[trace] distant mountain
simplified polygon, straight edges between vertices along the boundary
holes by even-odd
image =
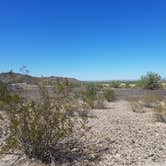
[[[24,83],[28,84],[33,85],[37,83],[44,83],[48,85],[54,85],[59,79],[59,81],[63,81],[67,79],[69,82],[74,83],[79,83],[79,80],[78,80],[74,78],[57,77],[53,76],[49,77],[36,77],[28,75],[17,73],[12,72],[8,72],[6,73],[0,73],[0,81],[5,82],[3,83],[13,84],[20,83]]]

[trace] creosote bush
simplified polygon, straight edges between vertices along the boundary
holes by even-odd
[[[113,101],[114,99],[115,101],[115,94],[114,90],[110,89],[108,89],[104,91],[104,98],[109,102]]]
[[[99,86],[99,84],[96,85],[95,83],[88,83],[90,84],[86,84],[84,91],[82,91],[83,100],[90,108],[95,109],[101,109],[105,108],[104,101],[107,100],[109,102],[114,101],[116,99],[114,90],[110,88],[108,89],[109,88],[104,89],[103,86]]]
[[[55,159],[55,153],[53,153],[53,149],[56,149],[58,142],[68,137],[72,134],[73,130],[73,125],[77,119],[72,112],[76,110],[75,100],[69,94],[69,90],[70,90],[68,81],[62,82],[64,83],[58,82],[56,86],[56,90],[57,94],[53,97],[50,97],[47,89],[43,86],[39,86],[40,96],[40,101],[32,101],[25,98],[20,94],[13,93],[5,86],[0,85],[0,101],[1,105],[6,112],[8,119],[9,124],[8,125],[6,142],[1,149],[1,154],[6,154],[4,153],[15,151],[26,154],[30,158],[35,158],[47,163],[52,163]],[[80,116],[78,122],[79,120],[83,124],[84,120],[86,120],[86,115],[85,111],[81,118]]]
[[[148,89],[153,90],[161,88],[161,76],[159,74],[151,72],[148,73],[144,76],[142,76],[140,81],[138,82],[138,86],[139,86],[144,89]]]
[[[120,88],[120,83],[121,85],[120,81],[111,81],[110,86],[112,88]]]
[[[84,102],[84,104],[85,102],[87,106],[93,109],[100,109],[105,108],[104,105],[104,101],[105,99],[103,93],[103,86],[99,85],[101,84],[91,83],[89,83],[84,86],[84,90],[81,92],[82,98]]]
[[[88,104],[91,108],[94,108],[95,106],[95,102],[97,99],[97,89],[95,85],[96,84],[90,83],[88,84],[87,84],[85,88],[86,88],[84,92],[83,93],[83,101]]]

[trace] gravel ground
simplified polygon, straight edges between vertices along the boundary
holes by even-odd
[[[152,96],[157,95],[162,97],[160,98],[166,99],[166,89],[153,90],[137,89],[128,89],[118,88],[113,90],[115,90],[115,92],[117,99],[122,100],[126,100],[136,98],[140,98],[148,96]]]
[[[128,166],[154,166],[152,165],[159,166],[166,165],[166,142],[165,144],[166,136],[166,124],[162,123],[158,123],[154,121],[154,117],[152,112],[141,113],[137,114],[132,111],[129,102],[125,101],[118,101],[107,105],[108,109],[100,110],[94,110],[94,114],[98,117],[90,120],[90,125],[94,126],[89,134],[89,138],[95,142],[103,142],[102,146],[107,146],[107,152],[103,153],[101,161],[97,164],[100,166],[123,166],[121,165]]]
[[[91,130],[86,133],[86,137],[91,147],[90,153],[91,159],[89,160],[80,157],[79,161],[64,164],[62,165],[69,166],[166,166],[166,124],[157,122],[156,123],[152,112],[148,111],[144,113],[134,113],[132,110],[129,102],[120,100],[112,103],[107,103],[107,109],[92,110],[94,117],[89,120],[89,125],[92,126]],[[0,166],[11,166],[10,157],[6,158],[7,159],[0,160]],[[95,160],[96,154],[101,155],[99,160]],[[96,153],[93,152],[97,150]],[[28,165],[32,166],[33,164]],[[26,164],[22,164],[22,166]]]

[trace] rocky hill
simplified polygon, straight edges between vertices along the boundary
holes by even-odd
[[[24,83],[28,84],[33,85],[37,83],[44,83],[48,85],[54,85],[59,79],[59,81],[63,81],[67,79],[69,82],[74,83],[79,83],[79,80],[73,78],[57,77],[53,76],[49,77],[36,77],[28,75],[17,73],[9,72],[7,73],[0,73],[0,81],[5,82],[3,83],[13,84],[20,83]]]

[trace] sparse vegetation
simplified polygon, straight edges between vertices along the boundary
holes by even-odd
[[[110,86],[112,88],[120,88],[120,81],[111,81]]]
[[[83,93],[83,101],[88,104],[91,108],[94,108],[95,104],[95,102],[97,99],[97,90],[95,84],[91,83],[90,83],[86,85],[86,88],[84,92]]]
[[[132,112],[140,113],[144,113],[146,108],[149,109],[153,110],[154,109],[159,106],[163,99],[161,95],[157,94],[154,94],[150,95],[145,95],[142,97],[132,98],[130,101],[132,110],[134,111]]]
[[[93,108],[99,109],[104,108],[104,103],[103,88],[101,85],[101,84],[90,83],[86,83],[85,85],[84,83],[84,89],[81,93],[81,95],[83,99],[83,100],[90,108],[95,109]]]
[[[115,101],[115,93],[113,89],[108,89],[104,91],[104,98],[109,102],[113,101],[114,99]]]
[[[44,78],[36,78],[40,80],[37,87],[37,81],[29,83],[35,83],[35,85],[28,84],[29,78],[33,80],[33,77],[29,76],[27,77],[25,85],[19,84],[10,84],[16,75],[13,72],[12,78],[10,74],[5,75],[4,80],[10,78],[10,82],[0,82],[0,126],[0,136],[3,140],[0,147],[2,155],[7,153],[14,154],[25,154],[32,161],[31,159],[37,159],[49,165],[52,163],[57,164],[65,163],[73,165],[78,162],[84,163],[85,159],[88,165],[89,164],[98,162],[101,155],[106,153],[105,149],[109,149],[111,134],[108,138],[104,138],[106,142],[98,143],[102,145],[99,151],[98,145],[94,147],[95,142],[93,137],[93,133],[95,130],[95,136],[103,141],[104,129],[108,127],[109,133],[115,132],[114,133],[113,137],[122,138],[122,144],[129,140],[128,137],[133,132],[133,142],[137,142],[137,137],[134,136],[141,131],[145,133],[149,132],[149,136],[154,140],[153,135],[154,131],[152,127],[149,127],[147,131],[143,126],[148,122],[149,123],[154,121],[153,114],[154,113],[156,119],[161,122],[166,122],[166,109],[164,99],[165,94],[164,90],[154,90],[154,91],[142,89],[125,89],[127,88],[131,88],[131,84],[135,84],[135,82],[121,82],[119,86],[113,86],[120,89],[112,88],[109,82],[72,82],[66,78],[57,78],[55,83]],[[91,133],[91,126],[86,126],[87,123],[94,127]],[[123,137],[117,134],[118,133],[122,133]],[[115,98],[119,100],[114,103]],[[30,96],[25,94],[30,92]],[[104,110],[105,107],[109,110]],[[90,118],[93,118],[92,123]],[[156,123],[152,126],[155,127]],[[134,126],[133,130],[130,129]],[[129,145],[130,141],[126,144]]]
[[[136,101],[138,102],[131,102],[131,108],[133,112],[138,113],[144,113],[145,111],[144,112],[144,107],[143,103]]]
[[[76,123],[77,119],[72,112],[77,110],[76,107],[76,100],[73,100],[68,94],[69,91],[67,89],[69,85],[67,81],[64,83],[58,83],[58,95],[55,100],[55,98],[50,97],[48,92],[46,88],[42,86],[39,86],[41,96],[40,101],[30,101],[23,97],[19,94],[12,93],[8,90],[7,86],[0,86],[0,100],[3,107],[7,114],[9,124],[8,124],[6,141],[1,150],[1,154],[11,151],[18,151],[25,154],[30,158],[35,158],[48,163],[54,162],[56,154],[55,153],[57,144],[65,138],[69,137],[72,133],[73,129],[73,123]],[[85,124],[82,122],[86,121],[86,111],[78,118],[82,125]],[[3,117],[0,118],[3,119]]]
[[[153,108],[157,105],[162,101],[162,96],[155,94],[157,95],[144,96],[142,99],[144,103],[144,106],[149,108]]]
[[[144,89],[148,89],[153,90],[161,88],[161,76],[159,74],[152,72],[147,73],[145,76],[142,76],[140,81],[138,83],[139,86]]]
[[[157,120],[158,121],[166,123],[166,103],[164,102],[159,102],[161,103],[154,108],[155,112],[155,116]]]

